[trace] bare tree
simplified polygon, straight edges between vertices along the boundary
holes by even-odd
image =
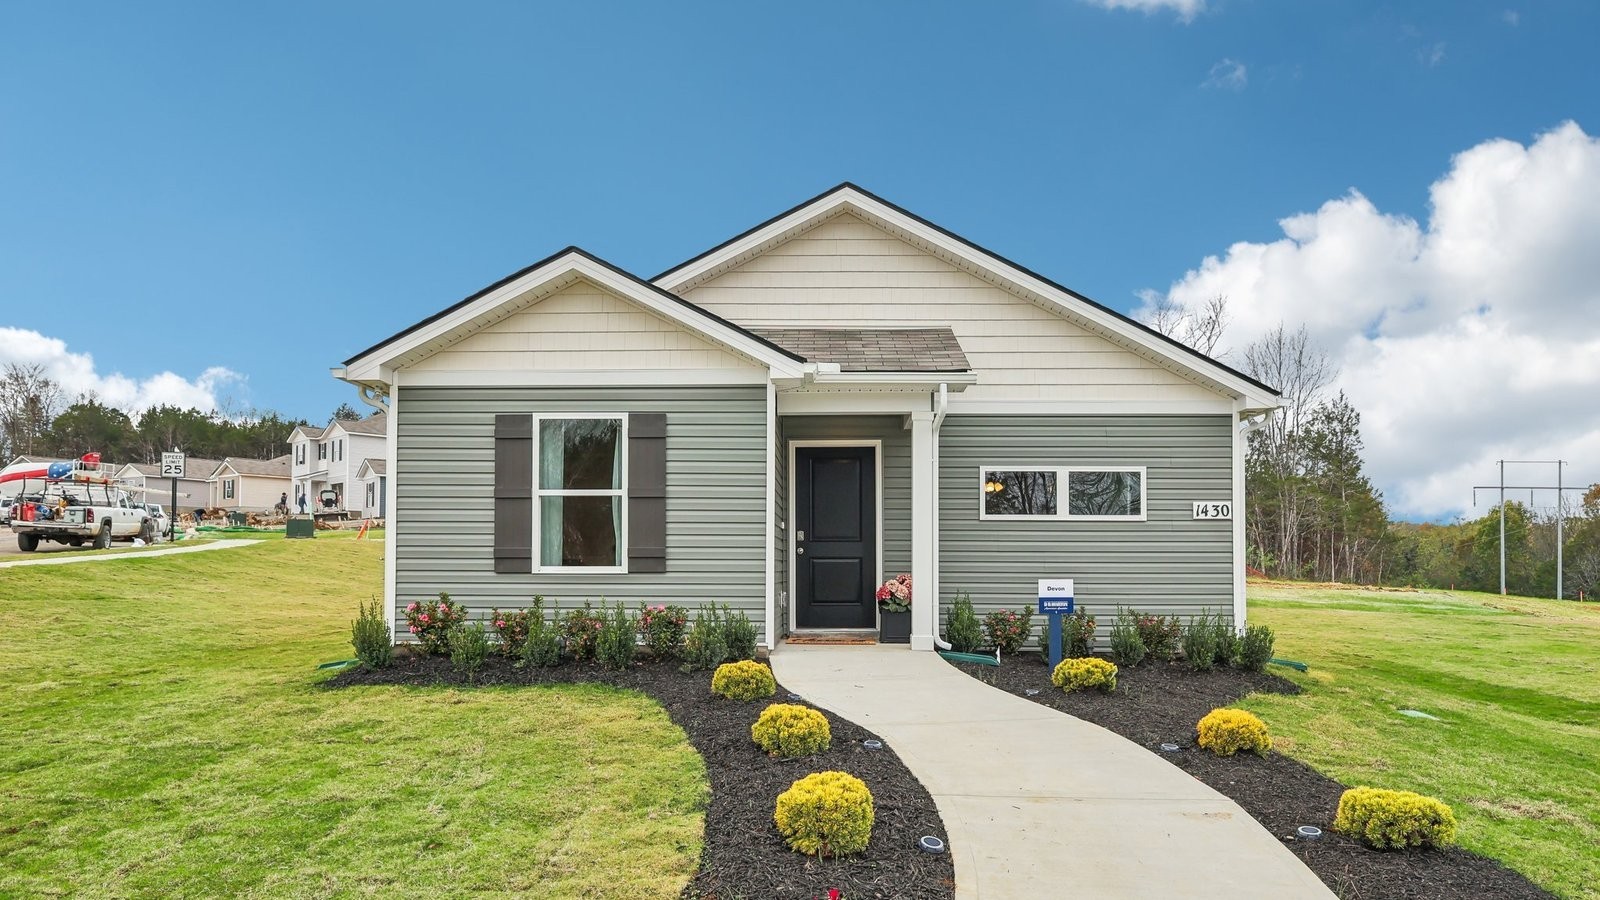
[[[63,393],[59,385],[46,375],[42,365],[9,363],[0,374],[0,454],[7,460],[19,454],[32,454],[43,449],[41,440],[62,404]]]
[[[1146,321],[1153,329],[1206,355],[1212,355],[1228,324],[1226,295],[1216,295],[1207,300],[1201,306],[1192,309],[1175,303],[1168,297],[1159,298],[1145,315]]]

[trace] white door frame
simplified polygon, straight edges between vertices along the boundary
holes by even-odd
[[[796,518],[796,449],[802,447],[870,447],[873,451],[875,467],[876,539],[876,563],[875,585],[884,582],[883,569],[884,506],[883,501],[883,456],[881,439],[790,439],[788,443],[787,461],[788,469],[787,529],[788,579],[789,602],[788,617],[790,634],[801,631],[797,625],[797,578],[795,524]],[[877,630],[878,609],[874,602],[874,624],[871,629],[857,629],[864,632]]]

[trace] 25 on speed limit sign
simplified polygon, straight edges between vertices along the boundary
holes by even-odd
[[[180,478],[185,477],[185,464],[186,458],[184,453],[163,452],[161,456],[161,477]]]
[[[1193,519],[1228,520],[1232,519],[1232,503],[1228,501],[1193,502]]]

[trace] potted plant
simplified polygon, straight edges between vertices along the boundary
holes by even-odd
[[[875,595],[879,606],[880,643],[909,643],[911,622],[912,582],[910,575],[903,573],[881,584]]]

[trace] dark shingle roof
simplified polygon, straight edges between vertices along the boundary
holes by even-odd
[[[952,330],[946,327],[926,328],[753,328],[758,334],[776,344],[811,361],[838,363],[843,372],[964,372],[970,370],[970,365]]]

